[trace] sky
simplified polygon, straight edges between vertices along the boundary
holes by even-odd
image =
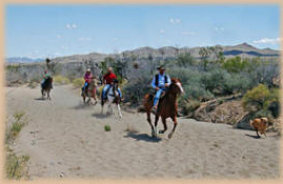
[[[146,46],[157,48],[165,46],[188,47],[222,45],[235,45],[245,42],[259,48],[265,48],[280,49],[279,40],[280,42],[280,10],[279,5],[162,5],[58,5],[10,5],[5,6],[5,43],[6,57],[22,57],[39,58],[63,56],[77,54],[86,54],[91,52],[110,53],[114,53]]]

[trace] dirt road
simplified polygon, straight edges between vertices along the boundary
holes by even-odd
[[[27,87],[6,88],[6,102],[8,123],[10,123],[12,115],[18,111],[24,111],[29,119],[28,124],[24,127],[12,148],[18,154],[26,154],[30,156],[29,167],[29,174],[31,179],[42,178],[72,177],[95,178],[141,178],[145,177],[154,178],[236,178],[240,177],[247,178],[273,178],[279,176],[279,139],[270,135],[266,138],[254,139],[255,132],[235,129],[228,125],[199,122],[187,119],[178,119],[179,124],[173,137],[170,141],[167,136],[172,127],[172,121],[168,120],[169,130],[157,140],[150,137],[151,132],[144,113],[138,113],[134,110],[122,110],[123,117],[120,121],[117,115],[106,116],[100,114],[100,105],[83,106],[79,93],[70,86],[55,86],[51,94],[52,100],[41,101],[39,88],[31,89]],[[111,125],[111,132],[105,132],[104,125]],[[158,128],[163,128],[161,121]]]

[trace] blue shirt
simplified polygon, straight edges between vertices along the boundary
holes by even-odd
[[[164,88],[165,86],[165,74],[161,75],[159,72],[158,76],[159,74],[158,78],[159,82],[158,80],[158,86],[155,85],[156,81],[155,82],[156,78],[154,75],[154,77],[151,84],[153,88],[159,87],[160,88]],[[171,84],[171,80],[169,76],[167,74],[167,84]]]

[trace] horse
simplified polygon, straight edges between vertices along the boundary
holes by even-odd
[[[111,107],[111,111],[112,111],[111,104],[116,104],[118,109],[119,117],[122,118],[122,115],[120,106],[121,98],[118,92],[118,82],[116,79],[110,87],[107,94],[107,98],[105,100],[103,97],[103,93],[101,93],[101,114],[103,114],[103,108],[105,103],[107,102],[109,103],[108,108],[109,110]]]
[[[91,100],[92,97],[95,101],[95,105],[97,103],[96,94],[97,84],[97,80],[96,82],[95,78],[92,78],[90,83],[88,85],[87,89],[83,90],[82,89],[82,93],[81,95],[83,99],[83,102],[89,104],[89,103]],[[86,99],[86,98],[88,98],[87,102]]]
[[[171,83],[167,89],[164,95],[160,98],[155,115],[155,121],[154,126],[152,125],[151,120],[151,112],[153,105],[154,95],[150,94],[147,94],[144,96],[143,105],[146,111],[147,116],[147,120],[151,128],[152,132],[152,137],[156,137],[157,135],[157,125],[160,115],[162,120],[162,121],[164,128],[164,129],[159,131],[160,134],[164,134],[166,132],[167,128],[166,119],[170,117],[173,121],[174,122],[174,126],[171,132],[169,133],[168,138],[172,137],[177,125],[177,110],[178,106],[177,102],[177,98],[179,94],[183,94],[184,92],[182,85],[179,79],[174,79],[174,77],[171,81]]]
[[[44,99],[45,95],[46,92],[47,94],[47,99],[51,100],[50,94],[51,88],[52,90],[52,85],[53,81],[52,77],[48,77],[41,86],[42,99]]]

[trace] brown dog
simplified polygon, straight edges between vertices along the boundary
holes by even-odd
[[[257,132],[260,132],[260,134],[264,134],[265,136],[266,138],[266,136],[265,132],[268,126],[268,118],[264,117],[260,118],[257,118],[253,120],[250,120],[250,126],[254,128],[256,132],[258,137],[260,137],[259,133]]]

